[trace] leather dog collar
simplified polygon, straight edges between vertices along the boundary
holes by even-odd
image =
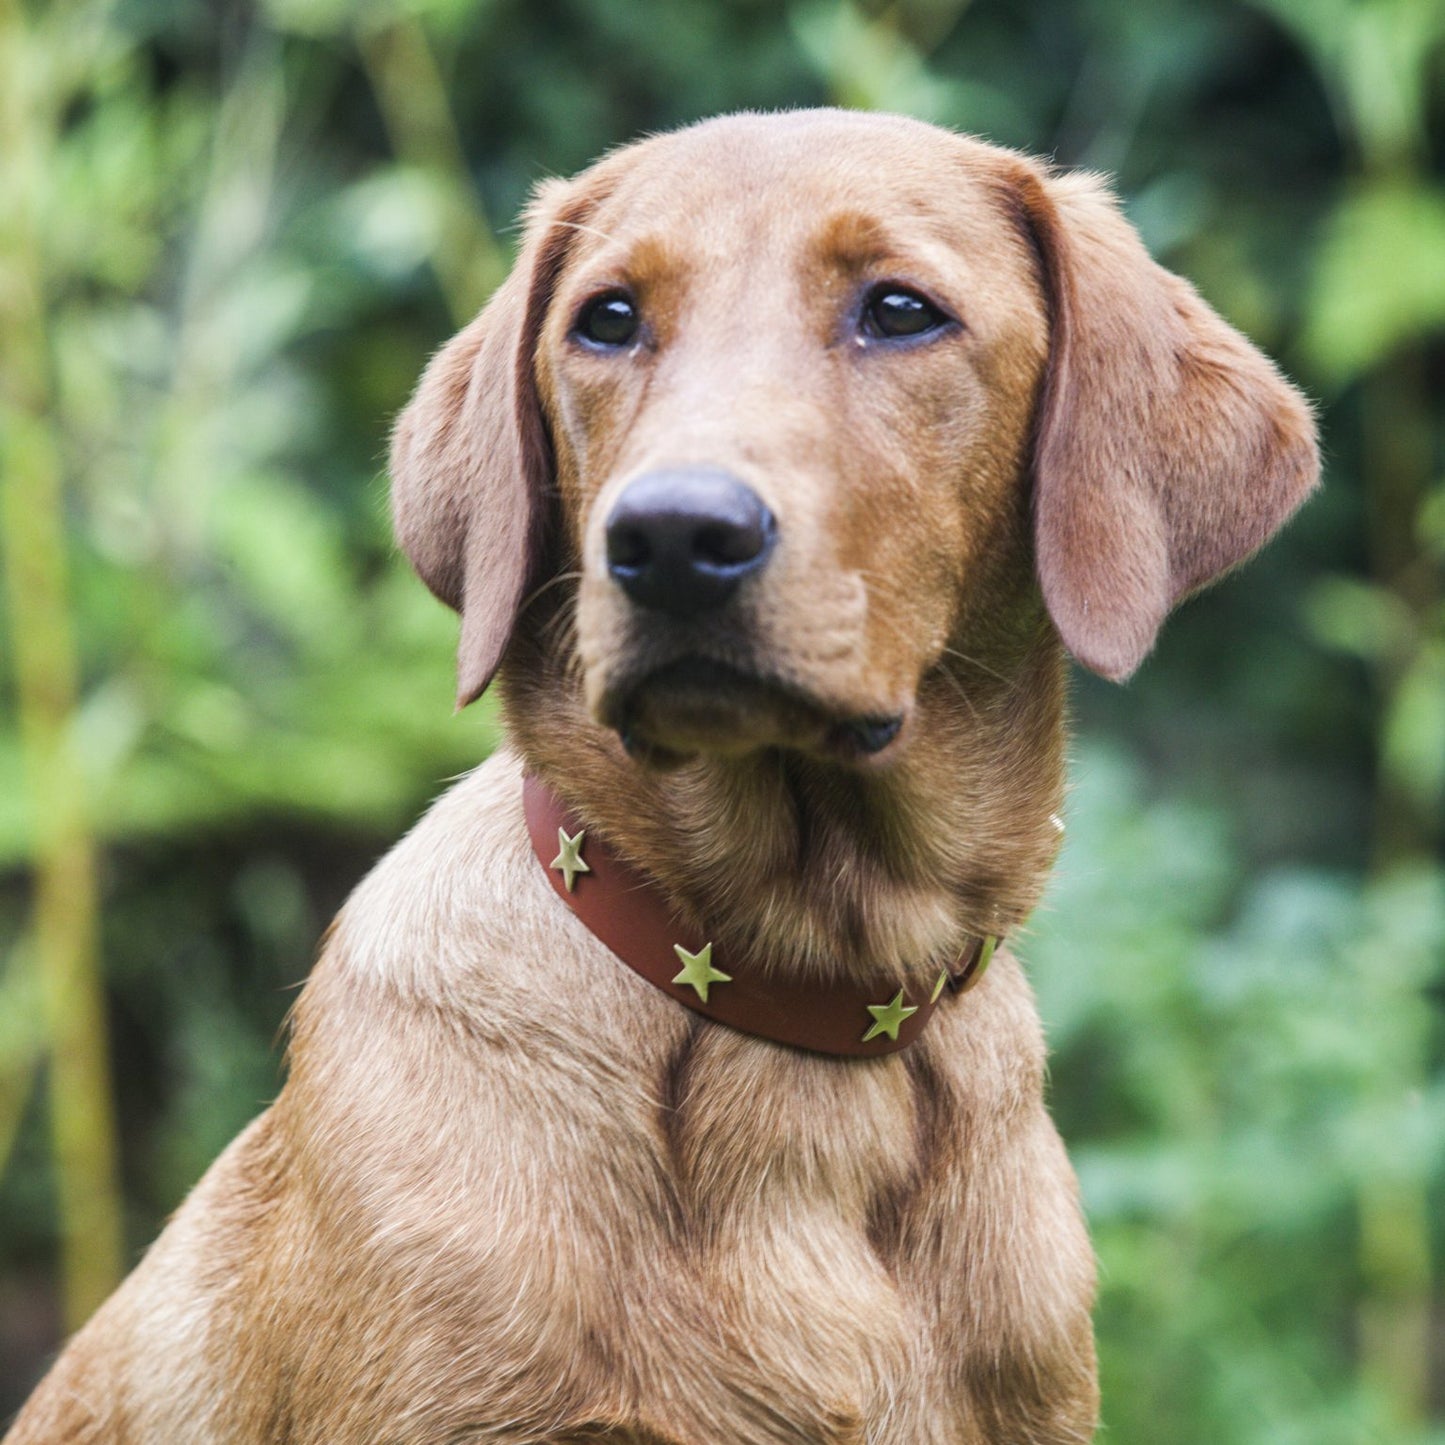
[[[797,1048],[831,1055],[869,1057],[899,1052],[920,1035],[946,987],[959,993],[975,985],[987,969],[998,940],[990,936],[971,940],[957,963],[941,971],[930,994],[916,994],[887,977],[868,987],[847,982],[811,986],[778,979],[714,950],[712,941],[681,925],[657,885],[617,856],[599,836],[592,835],[548,786],[530,774],[524,778],[524,810],[532,847],[557,895],[621,961],[680,1004],[735,1029]]]

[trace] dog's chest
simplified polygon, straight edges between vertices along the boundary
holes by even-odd
[[[914,1076],[901,1061],[835,1060],[758,1042],[729,1031],[703,1026],[669,1060],[659,1082],[658,1124],[685,1216],[698,1227],[749,1226],[760,1216],[778,1217],[780,1210],[797,1210],[860,1228],[880,1193],[895,1194],[919,1172],[922,1141]]]
[[[919,1426],[949,1391],[927,1377],[933,1308],[915,1293],[898,1231],[920,1205],[921,1137],[914,1083],[904,1068],[837,1066],[710,1029],[649,1084],[604,1094],[574,1088],[562,1111],[566,1080],[539,1069],[490,1123],[484,1158],[449,1141],[428,1159],[407,1161],[427,1182],[429,1209],[382,1228],[393,1310],[424,1302],[426,1314],[401,1327],[411,1336],[455,1341],[436,1358],[452,1363],[476,1357],[509,1362],[510,1380],[489,1365],[460,1392],[455,1420],[501,1415],[533,1422],[525,1438],[637,1440],[683,1445],[804,1440],[820,1445],[969,1438]],[[621,1433],[584,1434],[603,1422]]]
[[[681,1019],[669,1007],[634,1034],[646,1051],[579,1053],[582,1024],[565,1018],[573,1048],[479,1042],[459,1033],[429,1049],[422,1069],[403,1027],[373,1036],[364,1069],[347,1053],[348,1145],[317,1202],[328,1229],[352,1242],[335,1266],[383,1300],[385,1379],[365,1377],[416,1439],[460,1438],[480,1420],[514,1420],[516,1442],[594,1439],[687,1445],[725,1441],[859,1445],[1081,1440],[1090,1405],[1071,1380],[1087,1362],[1088,1268],[1066,1169],[1039,1101],[1033,1067],[986,1072],[974,1057],[989,1031],[944,1024],[938,1038],[896,1059],[833,1062]],[[1030,1392],[1059,1368],[1070,1380],[1060,1402],[1034,1401],[1045,1428],[980,1425],[1016,1363]],[[338,1333],[306,1336],[303,1373],[322,1380],[359,1366]],[[586,1025],[598,1039],[614,1032],[613,1008],[648,1009],[650,993],[591,994]],[[339,1296],[333,1283],[308,1308]]]
[[[666,1262],[658,1289],[642,1274],[629,1305],[631,1347],[640,1361],[640,1418],[681,1440],[806,1441],[829,1445],[1083,1441],[1094,1419],[1088,1301],[1091,1271],[1067,1168],[1029,1066],[993,1070],[988,1082],[969,1082],[980,1040],[954,1028],[952,1049],[925,1047],[890,1061],[837,1061],[768,1048],[714,1029],[698,1036],[659,1090],[663,1166],[676,1194],[671,1213],[652,1224],[656,1259]]]
[[[889,1061],[879,1066],[816,1058],[709,1029],[694,1032],[659,1080],[656,1128],[667,1206],[650,1220],[651,1253],[664,1267],[631,1275],[625,1291],[629,1353],[641,1366],[636,1373],[639,1413],[685,1438],[835,1442],[914,1438],[931,1389],[925,1377],[933,1304],[899,1256],[904,1232],[926,1233],[932,1161],[915,1072]]]

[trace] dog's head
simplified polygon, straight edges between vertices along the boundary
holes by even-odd
[[[1004,674],[1050,624],[1079,661],[1110,679],[1127,678],[1148,651],[1168,609],[1261,546],[1315,482],[1317,463],[1309,408],[1270,363],[1179,280],[1153,263],[1104,190],[1091,178],[1059,176],[1017,155],[896,116],[804,112],[724,118],[620,150],[573,181],[540,188],[515,270],[482,314],[435,358],[397,428],[392,457],[398,537],[429,587],[462,614],[459,700],[474,699],[497,669],[521,608],[556,577],[576,585],[576,640],[588,710],[635,752],[652,758],[784,746],[854,761],[884,753],[908,728],[923,681],[950,653]]]

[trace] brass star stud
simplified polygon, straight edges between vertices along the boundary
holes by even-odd
[[[558,827],[559,853],[548,867],[562,872],[566,889],[569,893],[573,891],[577,874],[591,872],[590,866],[582,859],[581,851],[585,835],[585,829],[570,837],[562,827]]]
[[[885,1034],[892,1040],[897,1041],[900,1025],[910,1016],[918,1011],[918,1006],[904,1006],[903,1001],[904,993],[901,987],[894,998],[886,1005],[867,1005],[867,1010],[875,1021],[863,1036],[862,1041],[867,1042],[878,1036]]]
[[[713,982],[732,982],[731,976],[712,967],[712,943],[710,942],[695,954],[689,952],[680,945],[674,945],[675,952],[685,967],[671,980],[675,984],[693,987],[704,1004],[709,1001],[709,989]]]

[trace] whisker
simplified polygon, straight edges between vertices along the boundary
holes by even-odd
[[[982,717],[977,707],[960,680],[945,665],[940,664],[936,670],[953,688],[968,709],[975,721],[982,722]],[[900,626],[892,619],[884,617],[877,619],[883,622],[886,628],[900,644],[906,646],[908,639]],[[953,653],[952,649],[944,648],[945,653]],[[1001,679],[1008,685],[1009,679]]]
[[[990,667],[978,659],[953,648],[945,646],[942,650],[944,655],[953,657],[967,665],[980,671],[1002,683],[1012,691],[1018,686],[1017,678],[1012,679]]]
[[[544,640],[552,647],[565,640],[570,646],[571,635],[574,631],[571,619],[564,613],[559,613],[546,621],[543,630]]]
[[[615,238],[610,234],[587,224],[558,219],[550,222],[549,226],[564,227],[576,231],[593,235],[609,242],[615,242]]]
[[[579,571],[568,571],[556,575],[537,588],[523,600],[518,609],[519,613],[524,611],[530,607],[550,589],[555,586],[568,582],[581,580],[583,574]]]
[[[945,665],[938,669],[939,674],[950,684],[968,709],[975,722],[982,722],[982,717],[977,706],[964,687],[961,680],[956,677]]]
[[[1012,691],[1017,687],[1018,681],[999,672],[981,660],[955,648],[945,646],[942,650],[943,655],[952,657],[1002,683]],[[881,594],[895,598],[906,597],[906,587],[887,575],[860,568],[857,573]]]

